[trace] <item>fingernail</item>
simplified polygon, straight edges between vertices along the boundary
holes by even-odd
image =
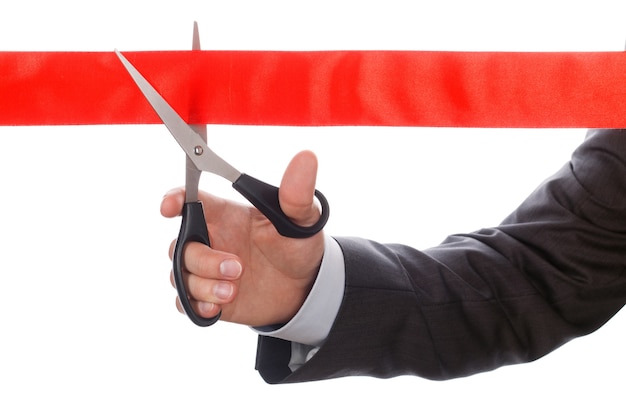
[[[220,282],[215,287],[214,292],[217,297],[221,299],[227,299],[231,296],[233,289],[232,285],[228,283]]]
[[[235,260],[229,259],[224,261],[220,265],[220,272],[224,277],[234,279],[239,277],[242,271],[241,264]]]
[[[207,312],[211,312],[209,311],[213,310],[214,305],[213,303],[200,301],[199,304],[200,313],[201,312],[205,313]]]

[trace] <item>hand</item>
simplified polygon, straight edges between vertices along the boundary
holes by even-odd
[[[201,192],[200,197],[203,203],[211,244],[210,248],[200,243],[191,242],[185,247],[184,258],[186,273],[185,281],[194,311],[204,317],[213,317],[222,309],[222,320],[254,326],[279,324],[289,321],[301,307],[316,277],[323,254],[324,244],[322,232],[305,239],[293,239],[280,236],[269,221],[253,207],[226,200]],[[282,210],[296,223],[303,226],[309,226],[317,222],[320,213],[314,202],[314,195],[317,170],[317,159],[313,153],[306,151],[295,155],[285,172],[279,190],[279,199]],[[174,217],[180,214],[184,201],[184,189],[176,189],[169,192],[164,198],[161,205],[161,214],[166,217]],[[171,260],[175,243],[173,241],[169,252]],[[177,309],[182,312],[182,308],[177,298]]]

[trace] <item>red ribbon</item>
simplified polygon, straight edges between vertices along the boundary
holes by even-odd
[[[337,125],[399,126],[503,127],[626,127],[626,52],[574,52],[552,53],[378,51],[324,51],[314,52],[248,51],[165,51],[123,53],[189,123],[314,126]],[[123,124],[161,123],[113,52],[0,52],[0,125]]]

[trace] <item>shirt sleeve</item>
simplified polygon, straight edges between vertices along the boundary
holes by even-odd
[[[345,286],[345,267],[343,254],[339,245],[333,238],[327,235],[325,239],[325,246],[324,255],[317,278],[307,298],[298,312],[288,323],[278,329],[253,328],[258,334],[282,339],[310,347],[319,347],[324,341],[328,335],[338,312],[343,298]]]

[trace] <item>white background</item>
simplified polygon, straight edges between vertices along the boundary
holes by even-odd
[[[221,323],[206,330],[195,326],[174,309],[175,292],[169,284],[168,245],[178,232],[179,221],[160,218],[159,203],[164,192],[183,183],[184,156],[163,125],[138,126],[0,127],[0,373],[0,402],[128,403],[145,402],[223,402],[324,403],[339,395],[356,403],[389,400],[442,403],[462,400],[481,403],[520,402],[623,402],[625,316],[622,312],[597,333],[574,341],[535,363],[509,367],[459,380],[436,383],[409,376],[386,380],[355,378],[287,386],[268,386],[254,370],[256,335],[245,327]],[[360,49],[559,51],[622,51],[626,38],[625,3],[621,1],[364,1],[150,1],[3,1],[0,16],[0,50],[110,51],[190,49],[193,20],[198,20],[204,49],[268,49],[291,50]],[[213,149],[241,170],[276,184],[292,154],[305,148],[317,152],[321,164],[318,185],[331,202],[330,234],[362,236],[385,242],[402,242],[421,248],[438,244],[448,234],[497,225],[538,183],[565,163],[586,132],[582,129],[534,130],[394,128],[299,128],[210,126],[209,141]],[[237,197],[227,183],[207,176],[202,186],[225,197]]]

